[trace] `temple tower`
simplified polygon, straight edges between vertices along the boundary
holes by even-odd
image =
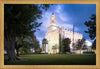
[[[54,25],[55,27],[56,23],[54,12],[53,12],[51,16],[50,25]]]

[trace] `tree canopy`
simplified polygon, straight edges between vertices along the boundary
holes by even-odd
[[[68,38],[66,38],[62,40],[62,53],[70,52],[70,46],[71,40]]]
[[[8,34],[9,37],[22,36],[24,33],[24,37],[26,35],[30,35],[28,34],[35,32],[33,31],[36,31],[31,29],[35,29],[41,25],[43,23],[39,23],[38,24],[37,19],[41,19],[42,17],[42,11],[41,11],[39,6],[34,4],[35,5],[28,4],[30,5],[24,4],[19,4],[21,5],[17,4],[19,5],[15,4],[12,4],[8,5],[10,4],[5,4],[4,9],[5,10],[4,13],[4,18],[5,16],[4,20],[5,24],[4,25],[5,29],[4,27],[5,35],[6,38]],[[46,6],[48,7],[47,4]]]
[[[45,5],[39,4],[32,4],[34,5],[30,4],[5,4],[4,7],[4,38],[5,46],[4,44],[6,51],[7,49],[7,53],[9,58],[9,60],[13,61],[18,59],[17,58],[14,51],[15,51],[15,46],[16,38],[19,38],[28,36],[33,35],[33,34],[42,23],[40,21],[40,24],[37,20],[42,18],[42,12],[41,8],[47,10],[47,8],[50,6],[47,4],[43,4]]]
[[[88,30],[86,31],[85,32],[89,34],[89,37],[92,38],[90,39],[95,41],[92,43],[92,48],[95,49],[96,49],[96,15],[94,13],[90,18],[90,20],[85,22],[84,24],[88,27]]]
[[[88,27],[88,30],[84,32],[89,33],[89,36],[91,39],[92,40],[96,38],[96,15],[94,13],[90,18],[90,20],[85,22],[84,24]]]
[[[48,44],[48,42],[46,38],[45,37],[42,41],[42,44]]]
[[[83,40],[79,39],[78,40],[76,43],[76,45],[75,45],[77,50],[83,49],[82,48],[84,43]]]

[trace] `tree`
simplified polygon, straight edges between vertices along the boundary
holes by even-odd
[[[36,39],[34,47],[36,54],[37,52],[38,50],[39,52],[40,46],[39,41],[37,40]]]
[[[24,51],[24,53],[28,53],[29,49],[34,47],[35,46],[34,43],[36,41],[32,40],[36,38],[34,38],[35,36],[34,35],[32,36],[22,37],[18,37],[16,38],[15,47],[17,54],[18,57],[19,55],[19,49],[22,48],[20,49]],[[25,46],[25,47],[24,48],[24,46]],[[27,48],[27,46],[28,46],[28,47]]]
[[[43,50],[41,51],[44,51],[44,47],[43,44],[41,49]]]
[[[96,40],[96,15],[94,13],[90,18],[91,20],[85,22],[84,24],[88,27],[88,31],[85,31],[85,33],[88,33],[90,38],[92,39],[90,40],[94,40],[94,44]],[[95,46],[96,46],[96,45],[95,44]],[[92,48],[93,48],[93,47],[92,46]]]
[[[27,40],[30,44],[31,48],[34,48],[35,51],[39,50],[37,49],[41,47],[40,46],[39,42],[34,34],[30,36],[27,37],[29,38],[26,38],[26,42]]]
[[[83,45],[82,50],[87,50],[87,45]]]
[[[15,61],[20,59],[16,56],[15,51],[15,46],[16,38],[19,37],[24,36],[22,35],[28,36],[35,32],[37,29],[42,23],[38,23],[37,20],[37,19],[41,19],[42,17],[42,10],[39,8],[41,8],[41,4],[40,6],[35,4],[33,5],[29,4],[25,5],[27,4],[24,5],[16,4],[5,4],[4,7],[4,46],[6,50],[10,61]],[[47,5],[44,5],[43,7],[42,5],[42,9],[44,7],[44,9],[48,8]]]
[[[30,53],[30,47],[31,49],[29,42],[25,42],[23,46],[19,49],[19,52],[22,54],[26,54]]]
[[[27,42],[23,40],[26,38],[25,35],[21,35],[23,36],[17,36],[16,38],[15,45],[16,53],[17,51],[17,56],[19,56],[19,49],[27,44],[24,44]],[[29,44],[29,43],[28,42],[28,44]]]
[[[75,47],[76,43],[72,43],[73,50],[76,50],[76,45]]]
[[[40,49],[40,45],[39,42],[33,32],[33,35],[30,36],[17,38],[16,44],[17,43],[15,46],[15,48],[17,52],[17,56],[19,56],[19,50],[22,46],[23,49],[21,50],[27,50],[33,48],[34,48],[36,54]],[[23,47],[24,45],[25,47],[26,48]],[[30,46],[28,47],[25,46]],[[26,45],[26,43],[27,43],[27,44]]]
[[[62,53],[70,52],[70,46],[71,40],[68,38],[66,38],[62,40]]]
[[[41,48],[38,48],[36,52],[36,53],[40,54],[42,50]]]
[[[43,46],[44,44],[45,54],[46,52],[46,44],[48,44],[48,42],[46,38],[45,37],[42,41]]]
[[[85,44],[85,39],[84,38],[82,39],[78,39],[78,41],[77,41],[75,46],[77,50],[80,50],[80,54],[83,47]]]

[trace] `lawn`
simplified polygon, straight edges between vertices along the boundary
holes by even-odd
[[[4,60],[4,64],[7,65],[96,65],[96,55],[94,54],[95,55],[91,54],[80,54],[82,55],[76,54],[69,54],[71,55],[65,54],[51,54],[53,55],[47,54],[33,54],[29,55],[20,55],[19,59],[20,58],[29,59],[26,61],[11,61],[13,62],[9,61],[11,62],[5,61]],[[4,59],[6,60],[7,59],[7,55],[3,56],[6,57]]]

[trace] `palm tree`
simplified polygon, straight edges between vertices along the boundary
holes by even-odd
[[[46,52],[46,44],[48,44],[48,42],[46,38],[45,37],[42,41],[42,43],[44,46],[45,54]]]

